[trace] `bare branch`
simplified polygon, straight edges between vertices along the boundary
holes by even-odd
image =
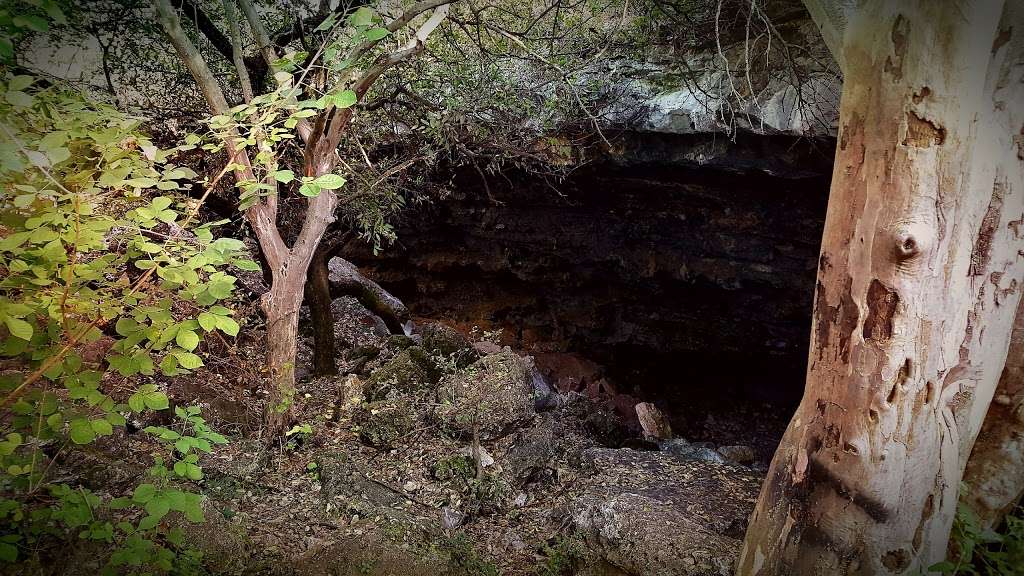
[[[250,0],[238,0],[239,5],[249,24],[260,51],[269,67],[278,59],[275,46],[271,40],[261,19],[254,6]]]
[[[253,88],[244,62],[241,44],[241,34],[234,0],[222,0],[225,16],[228,26],[230,39],[232,50],[232,59],[235,67],[238,74],[244,101],[247,103],[251,102],[253,95]]]
[[[205,61],[181,27],[179,18],[168,0],[152,0],[159,22],[184,63],[201,89],[212,112],[222,115],[228,111],[228,105],[220,87]],[[246,211],[246,217],[255,231],[268,262],[274,269],[278,268],[287,254],[288,250],[276,226],[276,218],[264,202],[258,202]],[[236,134],[231,134],[224,140],[230,157],[234,158],[233,163],[243,166],[235,170],[236,178],[240,180],[255,180],[250,160],[244,149],[239,149],[235,142]]]

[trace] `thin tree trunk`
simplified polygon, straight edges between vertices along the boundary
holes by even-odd
[[[334,375],[338,373],[336,362],[336,351],[334,333],[334,320],[331,306],[332,302],[327,264],[330,248],[322,243],[314,255],[310,265],[305,288],[307,301],[309,305],[314,338],[313,363],[313,373],[318,376]]]
[[[232,60],[236,70],[243,95],[244,102],[250,103],[254,95],[251,81],[244,60],[244,56],[241,44],[241,36],[239,23],[235,5],[235,0],[221,0],[225,14],[225,19],[228,25],[230,39],[232,51]]]
[[[819,265],[806,393],[777,451],[750,522],[737,572],[746,575],[919,574],[944,558],[957,503],[960,478],[1002,370],[1024,270],[1024,149],[1024,96],[1021,92],[1022,19],[1020,3],[992,1],[865,0],[849,11],[839,33],[844,73],[839,142]]]

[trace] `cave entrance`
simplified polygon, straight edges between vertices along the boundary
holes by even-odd
[[[640,142],[645,153],[590,163],[556,183],[534,175],[508,173],[490,178],[486,195],[476,171],[456,175],[454,197],[408,213],[399,228],[399,244],[376,257],[354,243],[344,255],[407,304],[416,317],[445,321],[467,333],[473,328],[502,331],[501,342],[533,356],[549,380],[561,387],[603,397],[628,419],[636,401],[652,402],[669,416],[674,432],[692,441],[751,445],[763,456],[772,454],[803,389],[818,252],[827,201],[830,150],[817,145],[795,153],[800,141],[778,142],[762,137],[754,146],[731,142],[717,161],[696,163],[686,154],[695,144],[682,138]],[[789,150],[790,157],[781,161],[768,150]]]

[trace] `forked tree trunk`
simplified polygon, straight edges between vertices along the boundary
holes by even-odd
[[[773,460],[748,529],[737,571],[745,575],[919,574],[945,557],[961,476],[1002,370],[1024,267],[1024,202],[1024,127],[1024,96],[1021,92],[1021,56],[1024,52],[1022,3],[992,1],[866,0],[857,3],[836,2],[825,11],[810,8],[818,24],[823,14],[833,19],[823,29],[844,70],[839,141],[821,253],[805,394]]]
[[[295,404],[295,367],[298,311],[302,301],[306,274],[311,260],[329,224],[334,221],[338,198],[333,190],[322,190],[319,195],[309,200],[298,236],[290,248],[284,241],[277,227],[278,200],[276,180],[268,175],[263,178],[263,183],[271,188],[271,193],[245,210],[246,219],[254,231],[271,272],[271,289],[263,298],[262,305],[268,321],[268,369],[271,379],[271,389],[265,416],[266,437],[272,441],[291,422]],[[391,34],[405,27],[420,14],[428,10],[434,10],[406,46],[377,60],[354,81],[352,88],[359,100],[388,68],[422,51],[427,38],[447,15],[449,0],[421,0],[388,24],[387,29]],[[339,160],[336,148],[355,111],[351,108],[323,111],[316,123],[317,131],[306,120],[299,121],[296,131],[305,144],[304,157],[304,175],[315,178],[333,171]],[[176,11],[168,0],[152,0],[157,20],[168,36],[177,52],[199,86],[212,112],[224,115],[228,110],[227,101],[218,82],[191,40],[181,27]],[[238,0],[268,65],[277,60],[276,50],[270,41],[256,8],[247,0]],[[223,139],[239,181],[257,181],[246,149],[237,145],[238,135],[232,131]],[[378,45],[381,39],[364,41],[354,48],[352,59],[357,59]],[[233,18],[233,9],[228,9],[225,16]]]

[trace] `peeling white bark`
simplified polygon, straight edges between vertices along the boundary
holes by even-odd
[[[848,12],[839,43],[845,75],[839,142],[821,252],[806,392],[775,457],[750,524],[737,572],[741,574],[917,574],[943,559],[957,503],[959,482],[1000,377],[1024,274],[1024,217],[1024,7],[1020,2],[931,0],[866,0]]]

